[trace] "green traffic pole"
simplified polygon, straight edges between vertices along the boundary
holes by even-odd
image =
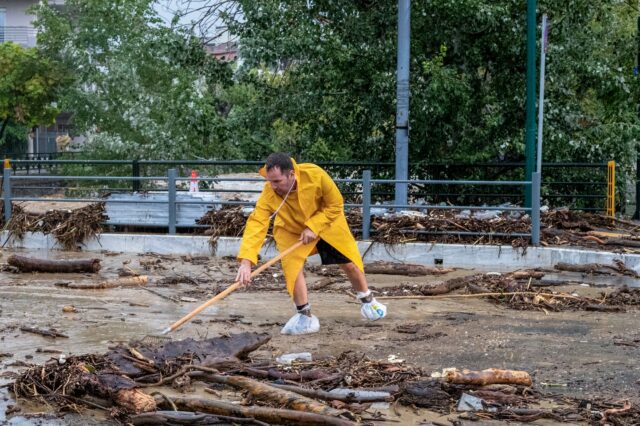
[[[536,124],[535,118],[536,114],[536,68],[537,58],[536,45],[537,33],[536,10],[536,0],[527,0],[527,54],[526,87],[526,111],[525,156],[525,181],[531,182],[535,164]],[[532,187],[529,185],[525,187],[525,207],[531,207],[532,197]]]

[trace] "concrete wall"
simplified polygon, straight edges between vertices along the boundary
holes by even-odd
[[[368,242],[359,242],[359,247],[366,263],[377,261],[406,262],[431,266],[439,264],[445,267],[472,268],[497,271],[510,271],[521,268],[551,268],[559,262],[580,264],[593,263],[612,264],[614,260],[621,260],[627,267],[640,272],[640,255],[615,253],[574,248],[546,247],[529,247],[524,250],[506,246],[410,243],[392,246]],[[87,242],[81,249],[98,252],[104,250],[139,254],[147,252],[168,254],[214,255],[209,244],[209,238],[202,236],[185,236],[142,234],[102,234],[99,239]],[[37,233],[28,233],[23,240],[11,239],[4,247],[11,248],[56,250],[60,248],[53,237]],[[240,238],[222,237],[218,241],[215,256],[236,256],[240,245]],[[265,247],[260,254],[264,258],[270,258],[276,255],[275,247]],[[317,255],[310,258],[310,263],[320,263]],[[3,244],[9,234],[5,231],[0,236]]]

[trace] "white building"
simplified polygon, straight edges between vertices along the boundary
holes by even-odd
[[[38,3],[38,0],[0,0],[0,42],[14,42],[26,47],[32,47],[36,45],[37,33],[31,22],[36,18],[28,12],[29,8]],[[55,140],[57,136],[67,134],[69,130],[69,114],[61,114],[56,123],[49,126],[40,126],[29,134],[29,143],[26,151],[29,157],[49,157],[57,151]],[[53,7],[63,7],[65,0],[49,0],[49,4]]]
[[[24,46],[31,47],[35,46],[36,42],[36,31],[32,24],[34,17],[27,12],[28,8],[39,2],[36,0],[0,0],[0,42],[10,41],[18,43]],[[55,7],[65,4],[63,0],[50,0],[49,3]]]

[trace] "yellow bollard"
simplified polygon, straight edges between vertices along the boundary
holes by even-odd
[[[616,164],[613,160],[608,162],[608,178],[607,182],[608,186],[607,196],[606,211],[606,215],[610,217],[615,217],[615,168]]]

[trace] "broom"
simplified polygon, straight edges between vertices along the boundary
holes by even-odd
[[[163,335],[176,330],[201,312],[209,306],[222,299],[237,289],[241,285],[239,280],[186,315],[162,331]],[[256,269],[251,274],[251,278],[253,278],[298,248],[303,245],[303,241],[299,241],[278,255]]]

